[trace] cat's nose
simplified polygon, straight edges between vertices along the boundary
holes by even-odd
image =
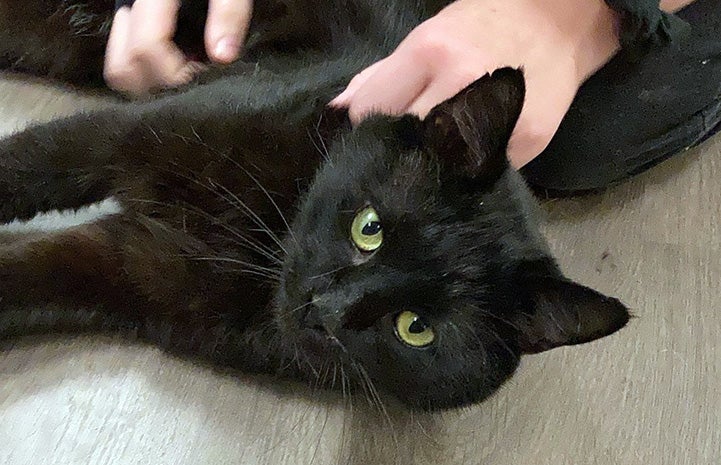
[[[313,296],[309,301],[307,306],[301,317],[301,326],[307,329],[315,330],[323,333],[334,334],[338,328],[340,321],[337,314],[332,309],[328,307],[323,299]]]
[[[319,314],[316,307],[310,306],[306,310],[302,318],[301,323],[302,327],[306,329],[312,329],[321,332],[327,332],[324,323]]]

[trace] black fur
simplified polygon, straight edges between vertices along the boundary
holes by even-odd
[[[413,408],[431,410],[462,406],[486,398],[514,373],[521,354],[594,340],[624,327],[629,315],[622,303],[567,280],[559,271],[532,219],[533,201],[521,179],[506,163],[505,149],[524,100],[522,72],[505,68],[482,78],[431,111],[429,118],[373,116],[352,131],[340,113],[325,107],[355,73],[391,51],[411,29],[443,6],[443,2],[356,0],[289,0],[258,2],[244,60],[228,68],[211,71],[192,86],[145,103],[129,103],[27,129],[0,143],[0,221],[27,219],[41,211],[75,208],[113,196],[124,212],[58,233],[0,234],[0,336],[5,338],[40,332],[125,331],[174,351],[246,370],[272,372],[347,388],[339,373],[356,385],[380,387]],[[0,46],[8,67],[77,81],[79,68],[69,69],[67,56],[82,61],[85,70],[100,70],[97,56],[83,51],[103,46],[100,39],[64,42],[66,52],[55,62],[42,51],[60,47],[74,25],[40,34],[38,11],[57,12],[61,2],[0,0]],[[385,232],[382,246],[371,254],[360,252],[349,238],[354,213],[369,205],[377,210]],[[436,340],[425,348],[413,348],[400,341],[394,330],[395,316],[406,309],[417,313],[434,329]],[[193,25],[178,32],[192,45],[206,4],[184,1],[182,17]]]

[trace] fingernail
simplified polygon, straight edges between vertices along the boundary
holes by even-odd
[[[331,106],[344,106],[346,105],[348,101],[350,96],[349,89],[347,89],[333,99],[329,104]]]
[[[220,39],[217,43],[215,50],[215,58],[220,61],[227,62],[232,61],[236,59],[240,48],[239,43],[235,38],[231,37],[225,37]]]

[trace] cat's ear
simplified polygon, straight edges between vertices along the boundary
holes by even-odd
[[[586,343],[610,335],[625,326],[630,317],[627,307],[617,299],[606,296],[594,290],[561,277],[534,277],[523,285],[528,289],[526,307],[519,323],[520,339],[520,348],[525,353],[537,353],[560,346]]]
[[[334,138],[336,133],[349,131],[352,127],[347,108],[340,108],[328,105],[323,105],[316,127],[316,133],[324,140],[329,140]]]
[[[525,88],[523,74],[520,70],[509,68],[502,68],[484,76],[472,83],[453,97],[433,108],[424,120],[423,135],[423,147],[435,153],[444,164],[450,168],[453,174],[464,176],[481,181],[496,179],[508,166],[506,151],[509,139],[520,114],[525,96]]]

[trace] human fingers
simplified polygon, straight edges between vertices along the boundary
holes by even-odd
[[[117,90],[136,95],[144,94],[156,88],[173,87],[189,82],[200,68],[197,63],[189,63],[182,52],[176,47],[172,40],[175,31],[179,0],[137,0],[130,9],[124,7],[118,10],[114,19],[107,50],[104,74],[109,86]]]
[[[193,77],[189,72],[187,59],[180,49],[173,42],[180,4],[179,0],[136,0],[131,10],[131,42],[130,51],[131,59],[153,85],[173,87],[187,82]]]
[[[129,47],[130,29],[130,8],[125,6],[117,10],[114,16],[105,52],[103,76],[108,86],[119,91],[125,91],[141,87],[142,76],[128,63],[127,55],[127,51]]]
[[[238,57],[242,45],[245,39],[251,20],[253,4],[252,0],[210,0],[205,32],[205,43],[208,56],[214,61],[221,63],[230,63]]]
[[[328,105],[339,107],[346,107],[355,93],[383,63],[385,59],[383,59],[364,69],[353,77],[343,92],[333,99]]]
[[[430,78],[430,74],[424,64],[413,59],[413,55],[402,50],[397,50],[380,64],[375,70],[362,80],[353,94],[347,101],[349,118],[353,124],[357,124],[368,115],[375,112],[398,115],[405,112],[408,107],[427,85]]]

